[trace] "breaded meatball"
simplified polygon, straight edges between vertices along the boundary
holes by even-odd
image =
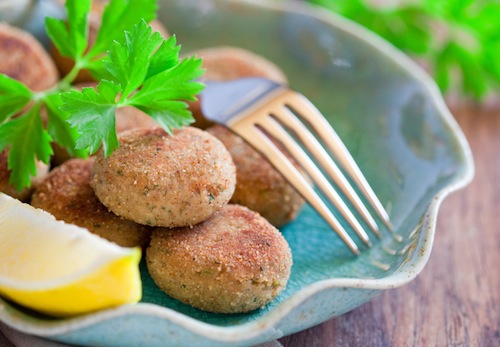
[[[246,77],[264,77],[279,83],[287,84],[287,78],[283,71],[275,64],[266,58],[260,55],[242,48],[227,46],[217,46],[189,52],[189,55],[195,55],[203,59],[203,67],[206,71],[202,79],[206,81],[228,81]],[[195,119],[194,126],[204,129],[214,124],[205,118],[202,113],[199,100],[187,103]]]
[[[174,130],[173,135],[169,135],[162,128],[136,129],[121,133],[119,140],[121,146],[106,159],[101,151],[97,154],[91,183],[100,201],[116,214],[139,223],[154,226],[173,227],[194,225],[208,218],[229,201],[234,191],[236,178],[234,165],[229,153],[219,140],[206,132],[191,127]]]
[[[102,15],[105,6],[110,1],[93,1],[91,9],[88,18],[88,47],[91,48],[94,44],[101,25]],[[51,55],[61,75],[66,75],[70,72],[74,65],[73,60],[60,54],[56,47],[52,46],[50,50]],[[150,24],[154,32],[159,32],[164,38],[168,38],[170,35],[164,25],[159,20],[153,20]],[[88,70],[83,69],[79,73],[74,81],[75,83],[84,82],[96,81],[94,79]]]
[[[28,32],[22,29],[11,26],[4,23],[0,23],[0,72],[5,74],[12,78],[22,82],[34,91],[43,91],[55,86],[59,79],[59,75],[56,66],[49,55],[38,41]]]
[[[32,195],[31,205],[49,211],[57,219],[86,228],[91,232],[124,247],[144,247],[148,244],[151,231],[149,227],[118,217],[101,204],[90,185],[90,180],[93,163],[92,159],[72,159],[52,170],[46,180],[39,185]]]
[[[17,199],[26,202],[28,201],[32,193],[34,188],[44,180],[47,175],[49,171],[49,166],[41,161],[36,161],[37,176],[31,177],[31,186],[23,189],[20,192],[16,189],[9,183],[11,172],[8,168],[8,159],[9,151],[5,150],[0,153],[0,191]]]
[[[235,191],[231,199],[231,203],[243,205],[259,213],[275,226],[281,226],[295,219],[301,208],[304,204],[304,200],[296,191],[270,163],[258,152],[240,137],[221,125],[216,125],[205,130],[220,140],[230,152],[236,167],[236,172],[237,178]]]
[[[227,205],[209,219],[191,228],[186,227],[173,229],[159,228],[154,230],[150,244],[146,251],[146,258],[148,270],[155,283],[167,294],[185,303],[206,311],[222,313],[234,313],[247,312],[265,306],[280,294],[285,287],[290,275],[292,263],[291,251],[287,242],[280,232],[257,213],[239,205]]]

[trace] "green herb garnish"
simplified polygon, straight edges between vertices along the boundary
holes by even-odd
[[[376,1],[360,0],[307,0],[325,7],[355,21],[380,35],[400,49],[412,56],[423,59],[429,67],[436,81],[444,93],[454,90],[476,100],[481,100],[491,91],[498,91],[500,86],[500,13],[500,5],[499,1],[450,0],[434,1],[436,0],[402,1],[392,6],[375,6]]]
[[[47,34],[61,54],[74,60],[75,66],[53,89],[41,92],[32,91],[20,82],[0,73],[0,152],[9,147],[8,167],[11,172],[10,181],[18,190],[30,185],[30,177],[36,174],[36,159],[48,164],[53,151],[50,143],[54,142],[67,149],[72,156],[84,157],[97,151],[102,144],[105,155],[109,155],[118,145],[115,123],[116,108],[127,106],[135,107],[151,116],[169,133],[175,128],[192,123],[193,119],[185,101],[192,100],[203,89],[203,85],[195,80],[202,75],[201,60],[193,58],[180,59],[178,46],[174,36],[165,41],[159,33],[153,33],[147,23],[156,17],[156,0],[111,0],[103,12],[102,23],[93,46],[88,48],[88,16],[92,0],[66,0],[67,21],[53,18],[46,18]],[[99,82],[97,88],[84,88],[81,92],[71,89],[71,84],[82,69],[87,69]],[[46,124],[42,121],[41,112],[44,108],[48,117]]]

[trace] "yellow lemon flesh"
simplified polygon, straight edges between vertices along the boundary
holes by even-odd
[[[140,275],[138,266],[142,251],[138,248],[124,248],[92,234],[86,229],[59,221],[48,213],[0,193],[0,295],[32,309],[55,316],[70,316],[94,311],[128,303],[134,303],[140,300],[142,292]]]

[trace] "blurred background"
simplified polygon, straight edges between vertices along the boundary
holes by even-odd
[[[478,103],[494,103],[500,90],[500,1],[490,0],[352,0],[348,1],[336,0],[302,0],[322,7],[328,10],[348,18],[370,29],[419,62],[433,77],[447,98],[466,100]]]

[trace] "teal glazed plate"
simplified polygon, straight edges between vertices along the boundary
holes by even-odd
[[[327,224],[309,206],[305,206],[297,220],[281,229],[292,249],[294,265],[287,289],[267,307],[247,314],[225,315],[207,313],[190,307],[170,298],[158,289],[142,264],[143,296],[142,302],[69,319],[47,318],[0,299],[0,319],[6,324],[24,332],[75,345],[94,346],[251,346],[303,330],[354,309],[374,298],[384,290],[401,286],[413,280],[423,269],[431,253],[439,205],[448,194],[466,185],[473,177],[473,163],[470,150],[462,133],[446,106],[435,84],[413,61],[376,36],[357,25],[322,9],[291,1],[207,0],[160,1],[159,18],[182,46],[182,53],[207,47],[227,45],[245,48],[266,57],[281,67],[288,76],[291,87],[308,97],[322,112],[344,141],[391,216],[396,235],[384,230],[382,240],[375,240],[372,249],[364,249],[359,257],[353,256]]]

